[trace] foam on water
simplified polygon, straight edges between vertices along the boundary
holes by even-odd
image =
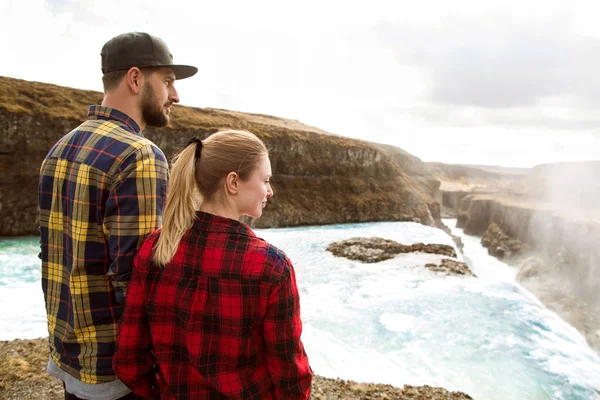
[[[379,322],[388,330],[392,332],[401,333],[405,333],[409,331],[414,328],[418,321],[418,319],[412,316],[404,314],[396,313],[382,313],[379,318]]]
[[[441,277],[423,268],[424,264],[441,260],[442,256],[426,254],[404,254],[377,264],[366,264],[334,257],[324,250],[330,242],[358,236],[378,236],[408,244],[416,242],[454,244],[442,231],[408,223],[383,223],[275,230],[259,230],[258,234],[285,250],[295,264],[302,293],[303,320],[305,327],[304,341],[315,372],[327,376],[394,384],[429,384],[467,392],[477,399],[593,399],[600,385],[597,375],[600,370],[600,360],[577,331],[542,306],[540,302],[515,282],[516,270],[487,254],[477,238],[465,237],[465,260],[478,277]],[[547,335],[541,326],[550,328],[554,335]]]
[[[42,291],[39,283],[17,284],[10,287],[0,286],[0,318],[1,322],[0,335],[0,340],[10,340],[16,338],[21,338],[28,339],[48,336],[46,321],[46,316]]]
[[[39,252],[39,244],[37,238],[0,239],[0,318],[2,322],[0,328],[0,340],[8,340],[16,338],[34,338],[47,336],[46,315],[40,281],[41,276],[40,267],[40,261],[37,256]]]
[[[444,257],[428,254],[404,254],[377,264],[365,264],[335,257],[325,250],[331,242],[358,236],[377,236],[409,244],[418,242],[454,245],[451,238],[442,231],[417,224],[395,222],[258,230],[258,234],[284,250],[295,265],[300,292],[304,329],[303,338],[313,369],[323,376],[393,384],[424,384],[464,391],[479,400],[595,399],[596,391],[600,391],[600,360],[577,331],[548,310],[528,292],[514,281],[516,270],[487,255],[476,238],[464,237],[466,261],[478,277],[443,277],[425,269],[425,263],[438,262]],[[45,319],[39,283],[15,283],[13,274],[1,288],[0,300],[19,299],[20,312],[1,303],[0,316],[9,322],[0,328],[1,338],[30,337],[31,332],[45,332]],[[29,264],[37,252],[34,239],[22,240],[32,248],[15,249],[0,243],[0,260],[11,265],[0,270],[22,271],[25,282],[33,276]]]

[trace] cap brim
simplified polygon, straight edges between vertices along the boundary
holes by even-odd
[[[184,65],[165,65],[165,67],[168,67],[172,69],[175,75],[177,80],[188,78],[194,75],[198,72],[198,68],[196,67]]]

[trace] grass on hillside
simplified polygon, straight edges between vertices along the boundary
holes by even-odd
[[[173,110],[172,123],[168,129],[174,130],[187,129],[212,132],[225,129],[235,129],[248,130],[263,138],[275,138],[281,136],[287,137],[295,141],[318,140],[330,144],[351,148],[371,147],[369,143],[329,133],[320,129],[302,124],[298,121],[263,115],[207,108],[198,108],[176,105]],[[0,76],[0,108],[14,114],[42,115],[64,119],[85,121],[88,106],[101,103],[103,96],[101,92],[83,90],[43,83],[23,80]]]

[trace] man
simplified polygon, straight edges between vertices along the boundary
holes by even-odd
[[[159,227],[165,198],[168,164],[161,150],[142,135],[141,130],[148,126],[162,127],[168,124],[171,105],[180,101],[173,81],[193,76],[198,70],[194,67],[174,64],[167,46],[162,40],[149,34],[136,32],[119,35],[106,43],[101,52],[104,91],[105,95],[101,106],[90,106],[87,121],[59,140],[44,159],[40,172],[39,193],[42,277],[48,320],[50,355],[47,373],[64,381],[66,399],[99,399],[108,400],[137,398],[115,375],[112,366],[118,325],[132,268],[133,257],[147,234]]]

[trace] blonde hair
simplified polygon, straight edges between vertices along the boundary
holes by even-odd
[[[221,188],[225,178],[231,172],[236,172],[241,180],[247,180],[263,158],[269,155],[263,142],[253,134],[247,131],[225,130],[216,133],[210,136],[200,144],[193,141],[174,157],[168,186],[166,202],[163,217],[163,224],[161,232],[154,249],[153,261],[155,265],[164,266],[172,259],[176,252],[182,237],[192,227],[196,212],[202,201],[212,201]],[[201,146],[198,158],[196,158],[197,146]]]

